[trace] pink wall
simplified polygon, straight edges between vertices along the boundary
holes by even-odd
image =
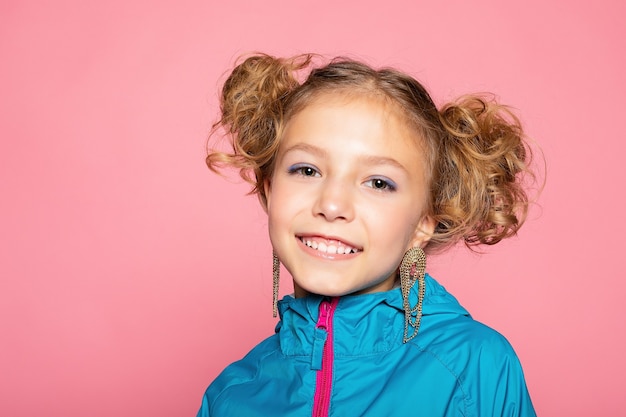
[[[203,148],[207,131],[216,114],[216,85],[238,54],[256,49],[283,55],[307,51],[350,55],[408,70],[426,83],[439,102],[465,92],[491,90],[519,109],[530,134],[542,145],[549,167],[547,187],[520,236],[478,257],[459,250],[430,260],[430,270],[481,320],[503,332],[518,350],[540,416],[619,416],[626,407],[624,344],[625,291],[624,234],[624,66],[626,5],[622,0],[562,3],[533,0],[509,5],[500,1],[316,1],[180,1],[36,2],[12,0],[0,3],[0,133],[2,148],[0,174],[0,416],[182,416],[196,413],[203,390],[219,371],[272,331],[270,274],[271,260],[264,215],[242,184],[211,175],[203,164]]]

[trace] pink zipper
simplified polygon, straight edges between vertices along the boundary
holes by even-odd
[[[313,417],[329,416],[329,407],[332,385],[333,355],[334,355],[333,342],[333,317],[335,309],[339,301],[338,297],[330,299],[330,302],[325,300],[320,304],[318,321],[316,325],[316,329],[325,330],[327,334],[324,344],[321,365],[321,369],[317,370],[316,388],[314,398]]]

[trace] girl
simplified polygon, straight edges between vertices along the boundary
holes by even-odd
[[[360,62],[339,58],[322,67],[312,69],[302,84],[297,81],[313,64],[312,55],[283,59],[256,54],[237,66],[224,84],[221,100],[221,119],[217,124],[232,140],[233,152],[210,152],[206,162],[213,171],[225,166],[236,167],[251,184],[269,218],[269,233],[274,252],[274,314],[281,312],[276,334],[263,341],[244,358],[226,368],[207,389],[198,416],[475,416],[535,416],[517,356],[503,336],[474,320],[444,288],[425,272],[426,252],[442,251],[461,240],[468,246],[494,244],[516,233],[525,218],[528,200],[521,182],[531,160],[518,119],[505,107],[483,97],[467,96],[438,110],[424,87],[411,77],[391,69],[376,70]],[[277,303],[279,262],[292,274],[295,292]]]

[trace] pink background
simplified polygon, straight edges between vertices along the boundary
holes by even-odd
[[[626,399],[624,244],[624,65],[626,4],[622,1],[523,2],[479,1],[276,1],[70,1],[40,2],[3,0],[0,6],[0,132],[2,147],[0,170],[0,416],[194,416],[205,387],[225,365],[239,358],[274,328],[271,313],[271,255],[264,214],[234,174],[229,181],[209,173],[203,162],[205,138],[217,111],[216,88],[237,55],[256,50],[282,55],[311,51],[331,55],[346,54],[408,71],[428,85],[438,103],[467,92],[491,90],[518,109],[530,135],[542,146],[548,164],[547,187],[520,235],[478,257],[460,249],[429,260],[429,269],[477,317],[505,334],[518,351],[538,413],[543,416],[625,415]],[[291,291],[284,279],[282,293]]]

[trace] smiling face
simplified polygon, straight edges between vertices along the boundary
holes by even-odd
[[[393,287],[398,267],[406,250],[413,246],[424,246],[435,226],[426,214],[428,197],[426,158],[420,145],[421,139],[392,104],[380,97],[369,95],[348,96],[338,93],[327,93],[319,96],[290,119],[285,126],[271,181],[266,186],[270,238],[275,252],[293,277],[297,297],[312,293],[331,296],[389,290]]]

